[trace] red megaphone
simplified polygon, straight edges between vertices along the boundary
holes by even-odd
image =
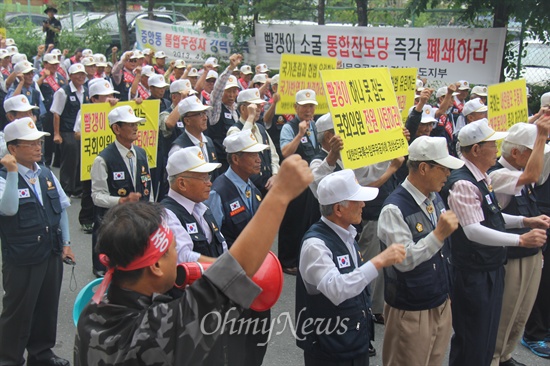
[[[276,255],[270,251],[261,266],[252,278],[252,281],[258,285],[262,290],[251,305],[250,308],[259,312],[265,311],[274,306],[281,294],[283,285],[283,275],[281,265]],[[211,263],[190,262],[178,264],[177,269],[177,275],[175,287],[183,290],[189,285],[202,276],[203,272],[207,270]]]

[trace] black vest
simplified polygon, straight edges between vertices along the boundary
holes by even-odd
[[[203,215],[203,218],[208,224],[212,233],[212,242],[208,243],[206,236],[203,229],[192,214],[188,213],[186,209],[170,197],[165,197],[161,202],[162,205],[173,212],[179,220],[183,227],[186,228],[193,242],[193,250],[203,255],[216,258],[223,254],[223,248],[222,244],[224,239],[215,223],[214,218],[209,208]],[[186,224],[194,225],[196,232],[189,232],[190,230]]]
[[[531,184],[523,186],[520,196],[513,196],[508,205],[501,212],[512,215],[520,215],[526,217],[535,217],[541,214],[537,205],[537,197],[532,185]],[[539,248],[507,247],[507,258],[522,258],[535,255],[541,250]],[[508,229],[505,231],[520,235],[529,232],[531,228],[517,228],[515,229]],[[488,171],[490,172],[501,169],[506,169],[498,162]]]
[[[81,107],[81,104],[77,96],[76,92],[71,92],[70,83],[60,88],[64,90],[66,97],[66,102],[62,113],[60,116],[60,132],[74,132],[74,128],[76,120],[77,115]],[[83,86],[84,91],[83,94],[83,102],[87,103],[89,100],[87,87]]]
[[[317,147],[314,146],[310,137],[306,134],[305,134],[296,151],[300,156],[310,164],[314,157],[320,149],[319,148],[319,142],[317,142]],[[297,136],[299,132],[299,125],[300,121],[298,118],[294,118],[292,121],[288,122],[294,132],[294,136]],[[311,121],[310,127],[311,134],[316,132],[313,126],[315,124]]]
[[[222,104],[221,107],[221,111],[218,123],[214,125],[208,124],[208,128],[204,133],[210,137],[213,140],[216,151],[217,157],[220,163],[227,164],[227,155],[225,149],[223,145],[223,141],[227,135],[229,128],[233,126],[236,121],[232,118],[232,113],[226,106]]]
[[[550,215],[550,179],[547,179],[544,184],[535,186],[535,190],[537,197],[537,204],[539,209],[543,214]]]
[[[469,240],[464,233],[463,228],[459,225],[458,229],[451,235],[452,244],[451,247],[451,263],[458,268],[462,269],[480,271],[490,271],[495,270],[502,266],[506,260],[506,248],[502,246],[490,246],[477,243]],[[488,188],[483,181],[477,182],[474,176],[466,166],[461,167],[463,168],[453,170],[441,192],[442,197],[447,200],[450,190],[455,182],[462,180],[468,181],[475,185],[480,191],[483,198],[482,205],[483,214],[485,219],[480,224],[492,229],[505,232],[505,222],[500,210],[496,197]]]
[[[115,143],[111,143],[102,151],[98,154],[104,159],[107,169],[107,180],[110,196],[119,197],[126,197],[132,192],[142,193],[140,201],[149,202],[151,190],[151,178],[148,165],[146,152],[141,147],[133,145],[136,153],[136,160],[134,164],[138,168],[136,172],[136,190],[134,188],[130,174],[122,157],[119,152]],[[102,207],[94,206],[94,211],[96,215],[96,220],[100,221],[107,209]]]
[[[196,146],[191,140],[187,133],[184,132],[176,138],[172,144],[172,146],[176,145],[182,148],[192,147]],[[218,163],[217,155],[214,144],[211,138],[205,135],[204,136],[206,140],[206,145],[208,156],[208,161],[211,163]],[[211,181],[213,182],[220,175],[219,171],[221,170],[218,168],[211,172]]]
[[[238,189],[229,179],[225,174],[221,174],[214,182],[211,189],[220,195],[224,217],[221,231],[229,248],[240,234],[244,228],[252,218],[253,215],[242,198]],[[254,211],[256,213],[262,198],[260,191],[252,184],[251,187],[251,199]]]
[[[367,284],[365,284],[365,290],[358,295],[343,301],[340,305],[335,305],[326,297],[322,293],[314,295],[308,294],[299,270],[296,281],[296,342],[298,347],[314,353],[318,356],[333,360],[350,360],[368,352],[370,321]],[[353,262],[352,256],[345,244],[335,232],[323,221],[319,220],[311,226],[302,239],[317,238],[322,240],[332,253],[332,258],[336,267],[341,274],[353,272],[356,268]],[[363,263],[357,243],[354,243],[360,268]],[[340,261],[345,259],[349,260],[350,266],[340,268]],[[326,330],[317,333],[316,329]]]
[[[0,236],[2,244],[2,261],[20,265],[28,265],[40,263],[48,258],[51,254],[60,255],[62,251],[62,237],[59,225],[62,209],[59,191],[56,185],[51,171],[42,165],[38,180],[41,190],[43,205],[39,201],[33,189],[19,173],[18,176],[19,204],[17,215],[12,216],[2,216],[0,220]],[[8,174],[4,167],[0,172],[0,176],[5,179]]]
[[[269,179],[272,175],[272,166],[271,149],[269,148],[259,153],[261,161],[261,169],[259,174],[252,175],[250,178],[256,187],[260,187],[263,188]],[[266,130],[264,126],[260,123],[256,123],[256,126],[263,140],[258,142],[266,145],[270,147],[268,135]],[[244,126],[242,122],[238,121],[233,125],[241,130],[242,130]]]
[[[392,266],[384,268],[385,292],[385,301],[391,306],[397,309],[415,311],[433,309],[444,303],[450,292],[450,279],[448,266],[449,242],[447,238],[443,247],[428,260],[420,264],[410,271],[402,272]],[[393,204],[399,208],[415,243],[422,239],[435,229],[429,218],[421,209],[408,191],[400,185],[385,201],[383,205]],[[445,206],[440,196],[437,193],[434,202],[436,218],[438,219]],[[381,242],[381,249],[385,250],[388,244]]]

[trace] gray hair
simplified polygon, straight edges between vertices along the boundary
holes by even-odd
[[[337,202],[333,204],[323,205],[321,203],[320,207],[320,211],[322,216],[326,217],[331,216],[334,212],[333,207],[335,206],[333,205],[339,204],[345,207],[348,207],[349,201],[345,200],[343,201]]]
[[[521,145],[509,142],[505,140],[504,140],[501,147],[501,153],[504,158],[506,158],[510,157],[513,149],[517,149],[520,153],[522,153],[528,149],[526,146]]]

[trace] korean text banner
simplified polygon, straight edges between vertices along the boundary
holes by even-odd
[[[329,111],[320,76],[320,71],[330,69],[336,69],[337,59],[327,57],[309,56],[283,54],[281,58],[279,73],[280,79],[278,86],[278,92],[281,98],[279,103],[276,106],[276,114],[295,114],[295,96],[298,91],[305,89],[312,89],[316,94],[316,100],[318,103],[314,114],[324,114]]]
[[[341,158],[345,168],[354,169],[403,156],[408,155],[408,144],[403,134],[403,126],[388,68],[368,68],[370,69],[327,70],[320,72],[334,126],[335,133],[341,137],[344,143],[344,148],[341,152]]]
[[[525,79],[521,79],[488,86],[488,113],[489,125],[496,131],[506,131],[514,124],[520,122],[528,122],[528,109],[526,87],[526,83]]]
[[[408,116],[409,108],[414,105],[414,101],[416,86],[417,72],[417,68],[391,68],[390,72],[395,93],[399,110],[400,110],[403,122],[405,122]]]
[[[156,167],[158,138],[158,130],[159,100],[147,100],[138,105],[135,101],[127,102],[119,102],[113,107],[108,103],[82,104],[81,113],[81,181],[90,180],[90,173],[93,162],[96,156],[108,145],[115,141],[115,136],[110,127],[107,116],[110,111],[114,108],[126,105],[133,109],[135,115],[146,119],[146,122],[139,124],[138,131],[138,137],[134,144],[145,149],[148,160],[149,168]]]
[[[499,79],[499,67],[501,63],[506,33],[506,28],[485,28],[481,29],[465,28],[409,28],[369,27],[302,25],[276,25],[256,24],[256,55],[261,55],[261,61],[274,69],[279,63],[280,55],[285,53],[305,55],[335,57],[342,61],[344,68],[371,67],[417,67],[419,76],[429,78],[431,87],[435,87],[464,79],[476,84],[490,84],[497,83]]]
[[[221,59],[228,60],[230,55],[234,53],[233,49],[233,42],[230,35],[223,33],[210,32],[205,33],[197,26],[188,25],[168,24],[139,18],[136,22],[136,38],[139,49],[149,48],[155,51],[164,51],[169,59],[182,59],[189,63],[194,63],[201,64],[207,58],[203,55],[215,56]],[[248,44],[244,44],[243,52],[248,54]]]

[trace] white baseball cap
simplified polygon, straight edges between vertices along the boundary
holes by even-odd
[[[214,57],[210,57],[205,61],[205,65],[212,65],[213,67],[217,67],[219,66],[218,61],[218,59]]]
[[[31,141],[39,139],[44,136],[50,136],[50,133],[46,132],[39,131],[36,126],[32,118],[28,117],[23,118],[14,120],[7,125],[4,129],[4,138],[6,142],[17,140],[24,140]]]
[[[107,60],[105,55],[98,53],[93,55],[94,62],[96,63],[96,66],[101,67],[106,67],[107,65]]]
[[[334,129],[333,121],[330,113],[327,113],[319,117],[315,123],[315,127],[318,133]]]
[[[199,112],[207,110],[212,109],[212,107],[204,105],[197,96],[193,95],[185,98],[179,102],[177,107],[180,115],[183,116],[191,112]]]
[[[209,70],[206,76],[205,80],[213,78],[216,79],[218,78],[218,74],[217,72],[213,70]]]
[[[170,84],[170,93],[177,93],[189,91],[189,95],[196,94],[197,92],[193,89],[190,81],[186,79],[178,79],[180,80],[176,80]]]
[[[267,75],[265,74],[257,74],[253,76],[252,82],[253,84],[258,83],[265,84],[267,81]]]
[[[281,75],[278,74],[274,75],[271,79],[271,83],[272,85],[277,84],[279,84],[280,76]]]
[[[195,68],[191,68],[188,73],[188,77],[198,77],[199,75],[198,70]]]
[[[156,74],[153,67],[154,66],[148,65],[144,66],[143,66],[141,70],[141,75],[143,76],[150,77],[155,75]]]
[[[253,104],[261,104],[265,102],[265,101],[260,98],[260,94],[259,89],[255,88],[250,88],[252,89],[247,89],[243,90],[238,94],[237,99],[237,103],[245,102]]]
[[[5,43],[6,46],[15,46],[16,44],[13,38],[6,38]]]
[[[237,79],[234,75],[230,75],[225,85],[224,90],[225,90],[232,88],[239,88],[239,85]]]
[[[140,58],[144,58],[144,54],[140,51],[142,50],[134,50],[134,57],[139,59]]]
[[[151,54],[152,50],[149,48],[145,48],[141,51],[144,56]]]
[[[165,53],[162,51],[157,51],[156,53],[155,51],[154,57],[157,58],[165,58],[167,57]]]
[[[91,97],[101,95],[105,95],[118,94],[120,93],[112,88],[110,83],[104,79],[103,78],[103,81],[92,83],[94,84],[89,85],[89,96]],[[96,79],[98,80],[102,80],[101,78]]]
[[[202,150],[198,146],[193,146],[181,149],[169,156],[166,168],[169,177],[174,176],[187,171],[202,173],[208,173],[222,166],[220,163],[207,163],[204,158]]]
[[[353,171],[350,169],[345,169],[330,174],[322,179],[317,189],[318,200],[321,205],[329,205],[344,201],[372,201],[378,194],[378,188],[368,187],[362,187],[357,181]]]
[[[305,89],[297,92],[295,97],[296,99],[296,103],[300,105],[311,104],[318,105],[317,101],[316,100],[316,95],[314,91],[310,89]]]
[[[256,65],[255,69],[257,73],[265,73],[269,71],[269,69],[265,63],[260,64]]]
[[[417,79],[416,82],[416,90],[419,92],[425,89],[424,86],[424,84],[422,80]]]
[[[240,72],[247,75],[249,74],[252,74],[253,72],[250,65],[243,65],[242,67],[241,65]]]
[[[176,68],[185,68],[186,66],[186,65],[185,61],[181,59],[177,59],[176,61],[175,59],[174,66]]]
[[[495,141],[503,139],[508,135],[508,132],[495,132],[488,124],[488,120],[484,118],[477,121],[472,122],[461,128],[458,135],[459,142],[462,147],[469,146],[482,142],[491,141]]]
[[[436,98],[439,98],[446,95],[448,90],[448,88],[447,86],[443,86],[439,88],[438,89],[436,92]]]
[[[90,49],[84,49],[82,52],[82,57],[93,57],[93,51]]]
[[[237,133],[228,136],[224,139],[223,144],[225,147],[227,153],[248,152],[260,152],[268,148],[269,146],[262,144],[258,143],[251,130],[242,130]]]
[[[19,53],[18,50],[17,46],[7,46],[6,49],[10,55],[10,56],[15,54]]]
[[[148,80],[148,83],[150,87],[152,86],[160,88],[163,88],[168,86],[170,85],[166,83],[165,80],[164,76],[159,74],[155,74],[155,75],[150,76]]]
[[[0,59],[2,59],[6,57],[9,57],[10,56],[9,52],[5,49],[0,49]]]
[[[70,75],[78,73],[86,73],[84,66],[80,63],[76,63],[70,66],[68,71]]]
[[[434,113],[433,108],[429,105],[425,104],[423,108],[421,120],[420,122],[423,123],[430,123],[437,122],[437,121],[434,117]]]
[[[11,60],[12,64],[16,64],[22,61],[28,61],[26,54],[16,53],[12,55]]]
[[[86,57],[82,57],[80,63],[86,67],[89,66],[94,66],[96,65],[93,56],[90,56]]]
[[[488,111],[488,107],[482,102],[480,98],[475,98],[465,103],[464,107],[462,112],[464,116],[466,116],[472,113],[477,112],[484,112]]]
[[[47,53],[49,54],[45,54],[43,58],[43,62],[45,62],[51,64],[59,64],[60,62],[56,55],[51,53]]]
[[[35,109],[39,109],[39,107],[30,104],[27,98],[23,95],[16,95],[18,96],[13,96],[9,98],[5,99],[3,104],[5,112],[24,112]]]
[[[540,103],[541,107],[550,106],[550,92],[546,92],[541,96]]]
[[[443,137],[419,136],[409,145],[408,152],[409,152],[408,159],[411,161],[434,161],[437,163],[450,169],[458,169],[464,165],[464,161],[449,155],[447,145],[447,140]]]
[[[55,48],[53,49],[52,49],[50,53],[55,55],[58,56],[62,55],[62,53],[60,49],[56,48]]]
[[[465,80],[461,80],[457,82],[461,85],[458,86],[458,90],[468,90],[470,89],[469,82]]]
[[[518,145],[524,146],[532,150],[534,147],[537,136],[537,126],[534,124],[520,122],[515,124],[508,130],[508,134],[505,138],[504,141]],[[550,146],[545,144],[544,149],[544,154],[550,152]]]
[[[129,106],[121,106],[113,109],[108,115],[109,125],[111,126],[117,122],[132,123],[137,123],[144,122],[147,120],[144,118],[140,118],[135,115],[133,109]]]
[[[14,68],[14,72],[17,74],[22,73],[24,74],[34,70],[36,70],[31,63],[25,60],[24,61],[20,61],[16,64]]]
[[[470,93],[478,96],[482,96],[486,97],[488,94],[488,90],[486,86],[481,85],[477,85],[473,87]]]

